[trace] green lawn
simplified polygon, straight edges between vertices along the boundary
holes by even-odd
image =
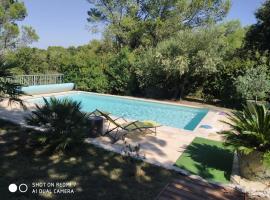
[[[176,166],[184,169],[192,173],[200,176],[208,180],[211,180],[217,182],[225,183],[229,182],[232,168],[233,156],[233,152],[231,148],[226,147],[220,142],[209,140],[202,138],[196,137],[179,158],[176,162]]]
[[[0,199],[7,200],[56,199],[70,199],[74,200],[78,199],[83,200],[96,199],[100,199],[104,200],[109,199],[134,199],[154,199],[165,185],[174,178],[181,178],[181,176],[173,172],[143,162],[135,161],[132,163],[127,163],[120,155],[97,148],[91,145],[81,145],[74,149],[72,153],[60,156],[56,153],[50,154],[44,151],[39,147],[33,146],[29,131],[21,130],[19,127],[0,121],[0,153],[1,157],[0,162]],[[41,195],[31,193],[31,183],[36,182],[68,182],[73,181],[77,183],[75,190],[75,194],[47,195],[46,198]],[[12,193],[8,192],[8,186],[11,182],[16,184],[25,183],[29,186],[30,191],[23,193]]]

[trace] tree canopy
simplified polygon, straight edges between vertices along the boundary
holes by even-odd
[[[172,36],[181,29],[202,26],[211,23],[215,23],[222,20],[226,15],[230,7],[230,0],[169,0],[125,0],[121,1],[101,0],[89,0],[91,7],[88,13],[88,21],[94,24],[101,23],[99,22],[105,23],[108,27],[107,32],[118,45],[121,46],[127,45],[132,48],[136,48],[141,45],[146,46],[155,46],[159,42],[166,38]]]
[[[24,46],[34,41],[38,40],[38,37],[34,29],[28,26],[22,26],[21,30],[17,23],[18,21],[22,21],[27,15],[27,11],[25,7],[23,2],[12,0],[2,0],[0,3],[0,94],[1,98],[6,97],[10,98],[10,100],[16,100],[22,102],[18,98],[19,93],[18,86],[20,85],[9,82],[6,78],[11,75],[10,70],[15,66],[11,63],[7,63],[6,57],[7,51],[14,50],[18,47]]]
[[[270,0],[266,0],[262,7],[258,9],[255,15],[257,20],[257,23],[251,26],[248,31],[246,37],[246,48],[249,49],[254,49],[262,51],[269,51],[270,49],[270,4]]]
[[[13,49],[17,47],[18,46],[23,46],[39,39],[34,29],[28,26],[22,26],[20,32],[20,28],[16,22],[21,21],[27,16],[27,11],[25,7],[23,2],[14,1],[10,0],[2,0],[0,3],[0,46],[1,52],[8,49]]]
[[[217,71],[218,65],[222,64],[227,49],[231,48],[227,42],[231,38],[229,38],[234,32],[229,33],[232,29],[230,30],[231,26],[226,24],[219,26],[209,27],[202,29],[190,30],[190,29],[178,32],[176,36],[158,44],[156,48],[150,49],[147,54],[144,55],[140,66],[139,78],[142,87],[148,90],[157,91],[162,95],[162,91],[171,97],[182,98],[191,91],[196,84],[202,84],[209,75]]]

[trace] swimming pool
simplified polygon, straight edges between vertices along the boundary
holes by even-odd
[[[190,107],[150,101],[141,100],[137,99],[131,99],[115,96],[99,95],[99,94],[84,92],[77,92],[75,93],[71,93],[64,95],[56,95],[55,97],[59,99],[68,98],[82,103],[82,110],[88,112],[98,109],[108,112],[112,113],[112,115],[117,116],[123,117],[127,119],[138,120],[152,120],[157,122],[163,125],[178,128],[189,130],[194,130],[196,127],[207,113],[209,109],[196,108]],[[38,103],[39,104],[43,102],[42,98],[35,98],[27,101],[34,103]]]

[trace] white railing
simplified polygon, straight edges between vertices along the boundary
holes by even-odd
[[[19,75],[13,76],[8,78],[10,82],[16,83],[21,85],[24,86],[42,85],[52,84],[56,84],[63,83],[64,74],[46,74],[44,75]]]

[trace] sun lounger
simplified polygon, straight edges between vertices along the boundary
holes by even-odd
[[[136,131],[143,132],[147,130],[151,132],[152,133],[156,134],[156,131],[157,127],[160,127],[160,125],[154,122],[148,121],[139,121],[127,122],[126,119],[124,123],[120,123],[116,121],[121,118],[114,119],[105,113],[104,113],[101,111],[99,111],[101,115],[102,116],[110,123],[114,125],[115,126],[111,129],[108,128],[108,129],[105,134],[109,134],[114,131],[116,131],[115,134],[116,136],[120,130],[122,130],[126,132],[122,135],[122,139],[124,139],[125,136],[131,132]],[[121,119],[123,119],[122,117]]]

